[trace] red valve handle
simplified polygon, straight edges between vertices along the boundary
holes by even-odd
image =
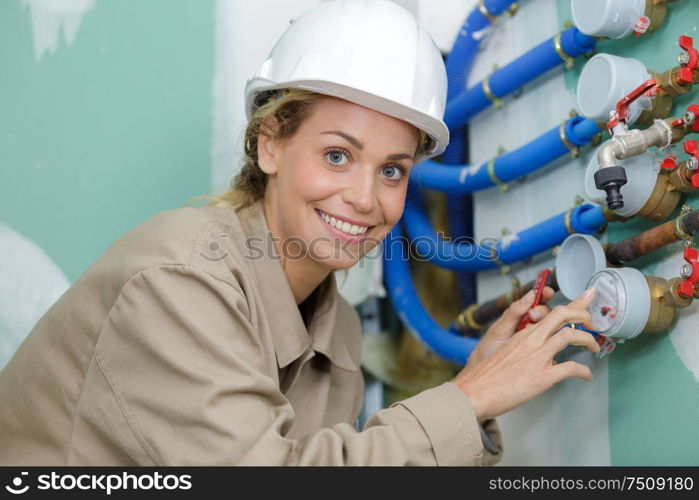
[[[699,282],[699,250],[694,248],[685,248],[684,253],[684,260],[690,265],[692,270],[691,275],[678,286],[678,294],[683,297],[688,298],[694,298],[694,291],[696,283]]]
[[[658,85],[656,79],[649,79],[630,92],[630,93],[617,102],[616,109],[612,114],[606,128],[610,130],[616,126],[621,121],[625,122],[628,118],[628,108],[637,99],[644,95],[655,95],[655,90]]]
[[[676,168],[677,166],[676,160],[674,157],[670,156],[666,156],[660,165],[661,168],[664,169],[671,170]]]
[[[681,64],[681,68],[677,75],[677,82],[684,85],[691,84],[693,80],[693,72],[696,70],[699,63],[699,51],[693,48],[693,37],[683,35],[679,37],[679,46],[688,54],[688,59],[685,64]]]

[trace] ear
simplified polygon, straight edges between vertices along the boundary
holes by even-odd
[[[278,142],[271,138],[271,131],[273,127],[274,118],[270,117],[265,117],[260,124],[260,129],[257,146],[258,160],[258,164],[262,171],[269,175],[276,174],[278,169],[278,165],[281,147],[280,149]]]

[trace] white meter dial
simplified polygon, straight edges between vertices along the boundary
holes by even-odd
[[[625,339],[634,337],[641,333],[647,322],[650,310],[650,291],[644,275],[635,268],[610,268],[595,273],[587,286],[592,287],[597,291],[589,309],[596,330],[604,336]]]
[[[607,272],[598,272],[590,282],[590,286],[594,288],[596,293],[592,303],[589,308],[596,330],[601,334],[607,336],[611,332],[617,330],[623,319],[627,306],[627,296],[624,285],[621,279],[618,275]]]

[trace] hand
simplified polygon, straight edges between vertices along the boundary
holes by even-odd
[[[503,344],[511,338],[523,317],[528,314],[532,322],[529,326],[539,321],[550,312],[550,308],[546,304],[554,295],[554,290],[550,287],[546,286],[543,291],[541,300],[542,304],[530,309],[535,297],[535,291],[531,290],[517,301],[513,302],[493,324],[488,329],[481,339],[479,343],[470,356],[468,363],[474,365],[494,352]]]
[[[599,347],[593,336],[586,332],[562,326],[568,322],[580,323],[593,330],[592,318],[587,310],[594,296],[594,288],[589,290],[566,306],[558,306],[537,323],[515,333],[490,355],[473,364],[469,363],[456,377],[453,381],[469,398],[479,422],[494,418],[541,394],[563,379],[574,377],[592,381],[592,374],[587,366],[573,361],[556,364],[552,358],[569,345],[583,346],[594,353],[599,352]]]

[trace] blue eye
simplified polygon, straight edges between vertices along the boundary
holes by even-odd
[[[381,168],[381,173],[390,180],[399,180],[404,176],[404,171],[400,168],[394,165],[388,165]]]
[[[343,165],[347,163],[348,159],[348,155],[341,151],[337,150],[333,150],[326,153],[326,157],[331,164],[336,165]]]

